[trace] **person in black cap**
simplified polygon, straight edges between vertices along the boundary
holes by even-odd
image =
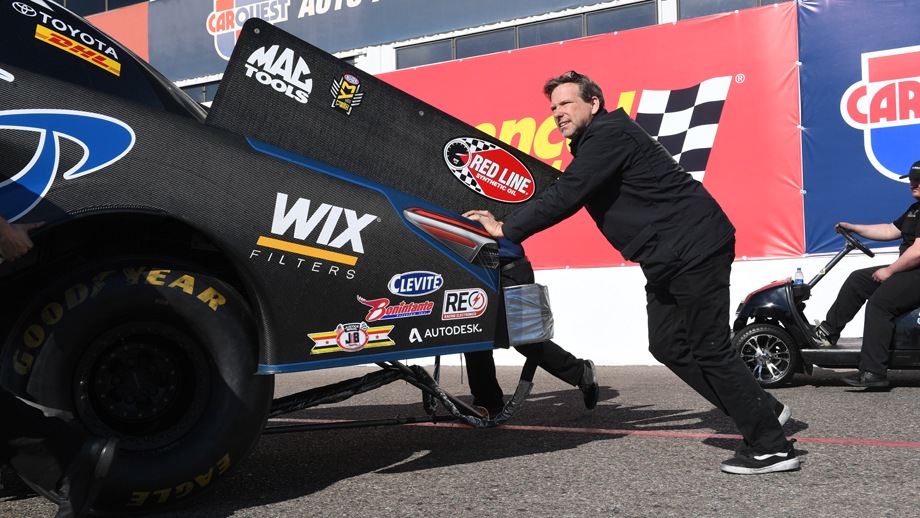
[[[861,307],[865,303],[864,334],[858,372],[845,375],[842,380],[850,386],[883,388],[889,385],[887,374],[890,347],[895,329],[895,319],[900,315],[920,305],[920,244],[916,240],[920,230],[920,201],[915,201],[901,216],[891,223],[869,224],[855,224],[840,222],[837,226],[868,239],[879,241],[890,241],[902,239],[898,258],[891,265],[869,267],[852,272],[842,286],[824,321],[815,328],[816,333],[826,346],[835,346],[845,325],[852,320]],[[901,179],[908,178],[911,194],[915,200],[920,200],[920,161],[916,161]]]
[[[27,403],[5,389],[0,387],[0,415],[5,423],[0,428],[0,464],[10,467],[31,487],[43,496],[59,505],[55,518],[76,518],[85,516],[91,508],[112,463],[118,446],[118,439],[92,437],[82,430],[69,425],[57,417],[46,416],[42,410]],[[33,246],[28,232],[39,227],[43,223],[11,224],[0,216],[0,259],[14,261],[26,254]]]

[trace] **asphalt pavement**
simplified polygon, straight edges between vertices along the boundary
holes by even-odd
[[[721,473],[718,463],[731,456],[741,440],[731,422],[662,366],[598,368],[602,399],[595,411],[584,410],[581,393],[539,370],[531,396],[511,421],[498,428],[481,430],[450,422],[263,435],[255,449],[231,476],[182,508],[146,515],[152,517],[375,517],[384,516],[661,517],[790,516],[813,517],[920,517],[920,371],[892,371],[893,389],[877,393],[843,385],[840,371],[817,369],[814,376],[796,376],[792,385],[771,392],[793,409],[785,430],[794,439],[802,465],[800,471],[748,476]],[[290,414],[272,424],[378,419],[424,415],[419,389],[400,381],[341,403]],[[32,518],[53,516],[55,509],[7,473],[0,495],[0,517]],[[276,376],[276,395],[359,376],[371,369],[357,367]],[[468,386],[460,367],[444,367],[441,383],[451,394],[468,395]],[[499,367],[499,379],[509,395],[517,384],[519,367]]]

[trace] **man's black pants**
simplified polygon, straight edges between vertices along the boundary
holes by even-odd
[[[730,308],[729,277],[734,254],[734,240],[698,265],[679,274],[667,283],[655,287],[646,286],[650,351],[656,359],[666,366],[701,395],[732,418],[747,443],[760,453],[771,453],[785,451],[788,443],[774,410],[776,399],[761,388],[731,343],[729,326]]]
[[[528,359],[535,359],[539,367],[561,380],[574,386],[581,382],[584,371],[584,361],[577,358],[552,341],[546,341],[542,343],[521,346],[514,348]],[[502,404],[504,394],[496,378],[496,373],[492,350],[465,353],[471,393],[474,397],[474,404],[485,406]],[[525,258],[514,262],[511,266],[502,269],[500,281],[503,287],[534,283],[535,277],[531,264]],[[507,325],[505,318],[504,302],[501,298],[500,303],[495,343],[497,347],[508,347]]]
[[[881,284],[872,279],[873,273],[884,266],[877,266],[853,271],[843,284],[835,301],[829,310],[825,319],[829,332],[829,339],[835,344],[846,324],[852,320],[865,302],[864,334],[859,369],[883,375],[887,374],[889,355],[897,316],[914,309],[920,304],[920,268],[894,274]]]

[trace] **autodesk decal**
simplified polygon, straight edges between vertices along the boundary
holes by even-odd
[[[876,169],[886,177],[900,181],[898,177],[916,160],[915,144],[920,140],[920,45],[902,48],[863,53],[861,57],[862,65],[862,80],[850,86],[841,98],[840,109],[842,117],[851,127],[863,131],[866,156]]]
[[[70,180],[96,171],[114,163],[128,153],[135,143],[135,134],[131,128],[117,119],[94,113],[65,110],[12,110],[0,112],[0,130],[8,129],[38,132],[39,136],[36,152],[28,164],[20,171],[7,180],[0,182],[0,212],[8,221],[14,221],[30,211],[48,192],[58,171],[60,159],[59,139],[63,138],[72,141],[83,149],[82,159],[62,175],[65,180]]]
[[[274,25],[288,20],[288,13],[290,0],[214,0],[214,10],[207,16],[206,25],[209,34],[214,36],[215,48],[219,56],[228,61],[238,38],[238,33],[245,21],[251,18],[260,18]]]

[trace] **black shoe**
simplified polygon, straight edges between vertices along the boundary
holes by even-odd
[[[592,360],[584,360],[584,371],[581,382],[578,386],[583,393],[585,407],[590,410],[595,408],[599,399],[599,387],[596,375],[596,369]]]
[[[797,457],[793,447],[794,439],[787,442],[787,450],[775,453],[758,453],[748,446],[743,446],[736,451],[735,456],[722,462],[721,471],[736,474],[761,474],[775,472],[796,470],[800,468],[800,461]]]
[[[791,417],[791,409],[789,406],[777,401],[773,409],[776,415],[778,420],[781,425],[785,425]]]
[[[118,446],[117,439],[90,438],[86,443],[73,461],[62,479],[58,492],[61,501],[55,518],[77,518],[85,516],[91,508],[114,459]]]
[[[846,375],[842,377],[842,381],[850,386],[859,387],[867,387],[880,388],[889,386],[889,382],[886,375],[873,373],[868,371],[860,370],[858,372]]]

